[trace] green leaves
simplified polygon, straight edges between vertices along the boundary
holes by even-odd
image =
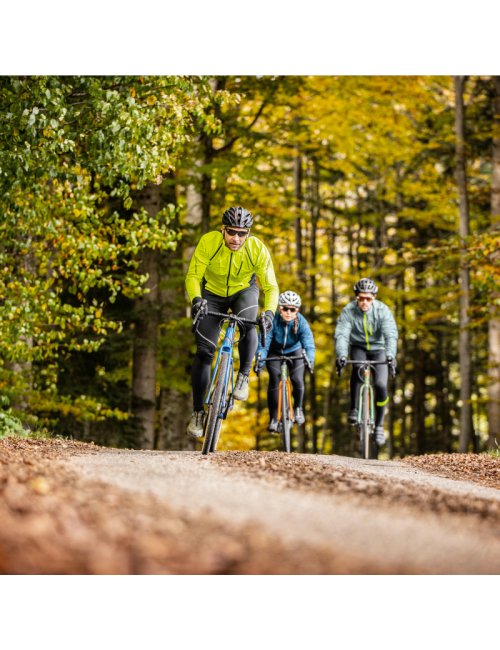
[[[0,141],[0,236],[2,243],[0,256],[0,357],[14,363],[48,362],[74,350],[91,352],[98,349],[108,332],[119,330],[122,324],[109,318],[106,308],[120,293],[131,298],[141,295],[145,278],[137,274],[135,258],[144,246],[167,249],[175,245],[175,236],[165,226],[167,213],[161,213],[162,227],[145,213],[129,215],[133,204],[130,192],[132,187],[142,187],[171,168],[182,151],[194,115],[203,120],[202,106],[208,92],[206,81],[195,77],[0,77],[0,119],[3,137]],[[12,384],[12,374],[10,381],[14,394],[26,394],[26,384]],[[42,391],[55,390],[58,370],[54,367],[54,378]],[[92,292],[98,292],[97,305],[89,299]],[[208,128],[215,129],[219,126],[212,120]]]

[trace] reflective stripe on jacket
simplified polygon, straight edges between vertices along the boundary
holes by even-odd
[[[236,252],[231,251],[225,244],[222,233],[213,231],[204,235],[198,244],[191,260],[185,283],[187,292],[191,301],[196,297],[201,297],[201,284],[203,279],[207,290],[219,296],[230,296],[255,283],[255,274],[262,285],[265,296],[265,310],[275,311],[277,306],[279,291],[270,254],[263,242],[252,236],[247,237],[243,246]]]
[[[260,336],[256,356],[261,352],[261,361],[264,361],[268,356],[273,356],[273,350],[286,354],[290,354],[303,348],[312,363],[315,359],[315,346],[313,333],[306,319],[299,312],[297,333],[294,333],[295,319],[288,323],[283,319],[277,310],[273,323],[272,331],[267,335],[265,348],[261,347]]]
[[[335,348],[337,357],[343,356],[348,357],[348,345],[355,345],[368,350],[386,350],[386,355],[395,358],[397,353],[398,331],[394,317],[388,306],[378,300],[374,300],[371,307],[367,312],[363,312],[356,301],[349,303],[342,311],[337,323],[335,331]]]

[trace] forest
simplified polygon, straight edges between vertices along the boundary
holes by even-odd
[[[297,452],[354,456],[357,446],[355,429],[348,425],[349,373],[336,377],[333,331],[342,308],[354,299],[352,286],[361,277],[373,278],[380,288],[378,297],[392,309],[399,331],[397,376],[390,380],[386,426],[388,442],[379,459],[442,452],[484,452],[500,441],[500,76],[22,76],[0,78],[0,437],[19,431],[66,437],[112,447],[194,451],[201,444],[185,436],[192,409],[190,370],[196,349],[184,279],[194,249],[202,234],[220,229],[223,212],[230,206],[245,206],[254,216],[253,234],[263,241],[271,253],[280,290],[297,291],[316,340],[315,373],[306,377],[305,424],[294,428],[293,448]],[[251,376],[249,401],[237,404],[221,435],[221,449],[277,450],[279,438],[267,432],[267,371]]]

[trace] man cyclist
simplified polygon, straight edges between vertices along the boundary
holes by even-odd
[[[286,291],[280,294],[278,301],[279,309],[274,320],[272,329],[266,340],[265,348],[259,343],[256,356],[260,353],[260,363],[256,361],[255,372],[259,372],[265,363],[269,372],[268,399],[268,404],[270,420],[267,430],[275,434],[278,430],[278,419],[279,386],[281,378],[281,361],[266,361],[267,357],[282,354],[297,356],[304,349],[310,362],[314,367],[315,353],[314,337],[306,318],[299,313],[301,302],[300,296],[292,291]],[[305,360],[301,358],[287,361],[293,390],[294,412],[295,421],[300,425],[304,423],[305,419],[302,406],[305,388],[304,384]]]
[[[191,312],[193,319],[201,308],[202,299],[207,300],[207,306],[200,315],[199,325],[195,336],[197,349],[191,372],[194,408],[187,430],[188,436],[199,437],[203,436],[204,403],[205,395],[209,386],[211,364],[216,349],[222,323],[220,318],[206,314],[207,310],[226,314],[230,308],[235,315],[257,321],[259,293],[256,277],[260,280],[265,296],[265,331],[271,330],[278,299],[279,291],[270,254],[264,243],[249,233],[254,220],[250,212],[242,207],[231,207],[223,213],[222,230],[208,233],[201,237],[191,260],[185,283],[187,292],[192,303]],[[240,330],[239,350],[240,366],[232,395],[235,400],[245,401],[248,397],[249,374],[258,342],[256,326],[245,323],[244,336]]]
[[[394,317],[388,306],[375,299],[379,287],[370,279],[362,278],[354,286],[356,300],[348,304],[342,311],[335,329],[336,365],[339,370],[346,366],[349,344],[351,360],[388,361],[390,369],[395,373],[398,336],[398,330]],[[388,378],[388,366],[384,365],[373,366],[376,405],[375,430],[376,443],[380,446],[386,442],[383,425],[386,408],[389,400],[387,388]],[[360,389],[363,382],[354,365],[351,377],[350,387],[351,393],[351,409],[348,416],[348,422],[353,425],[357,424]]]

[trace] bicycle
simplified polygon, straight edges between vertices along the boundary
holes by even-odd
[[[232,396],[234,389],[234,375],[233,350],[236,325],[240,326],[240,331],[245,335],[245,323],[257,324],[260,328],[262,345],[265,345],[266,335],[264,323],[264,312],[262,312],[258,321],[246,319],[232,314],[224,314],[205,310],[208,301],[203,300],[200,309],[193,320],[192,333],[196,332],[201,318],[205,315],[220,316],[222,322],[228,322],[226,333],[222,344],[219,349],[215,366],[205,403],[209,406],[204,426],[204,441],[202,449],[202,456],[215,451],[218,443],[222,421],[227,419],[228,413],[232,410],[234,403]],[[229,385],[231,385],[231,391],[229,394]]]
[[[358,408],[358,417],[357,428],[361,442],[362,455],[364,459],[377,459],[378,455],[378,445],[374,439],[375,421],[375,402],[374,391],[371,381],[371,376],[370,367],[377,365],[389,365],[389,361],[347,360],[346,364],[359,365],[358,374],[361,380],[361,372],[363,372],[363,383],[360,389],[360,394]],[[338,368],[338,376],[341,376],[343,368]],[[391,376],[395,377],[395,371],[391,367]]]
[[[284,354],[274,357],[267,357],[264,361],[272,361],[277,360],[281,361],[281,378],[279,386],[278,417],[278,430],[280,434],[280,439],[283,450],[288,453],[291,453],[291,432],[294,420],[294,415],[292,405],[292,392],[291,383],[288,374],[288,367],[287,360],[304,359],[310,373],[313,374],[312,366],[308,358],[305,350],[302,350],[302,355],[296,356],[289,356]],[[256,366],[259,370],[255,374],[260,374],[260,361],[261,353],[258,353]]]

